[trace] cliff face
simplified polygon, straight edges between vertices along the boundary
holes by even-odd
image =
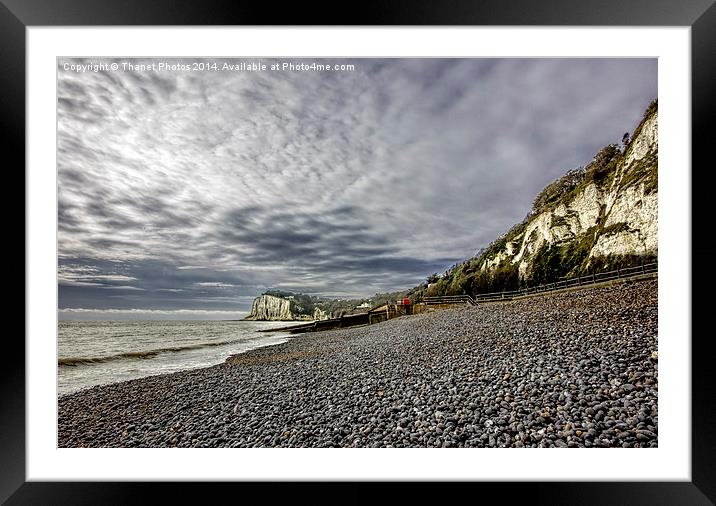
[[[605,256],[609,254],[656,254],[658,250],[658,195],[656,185],[656,171],[658,167],[658,137],[657,133],[658,113],[656,112],[644,123],[639,135],[627,152],[614,189],[605,197],[606,212],[604,228],[615,232],[599,234],[590,256]]]
[[[250,315],[245,319],[250,320],[275,321],[292,320],[294,319],[290,309],[290,301],[282,298],[269,295],[262,295],[253,301]]]
[[[252,306],[251,313],[244,320],[271,321],[285,321],[300,320],[304,321],[329,319],[330,315],[322,309],[318,307],[314,308],[312,314],[293,313],[290,299],[264,294],[254,299]]]
[[[330,318],[330,315],[319,307],[315,307],[314,309],[313,316],[313,320],[325,320]]]
[[[658,251],[658,203],[657,180],[658,158],[658,111],[655,104],[647,112],[626,151],[618,156],[608,173],[595,180],[586,180],[562,198],[536,211],[516,233],[505,237],[504,245],[481,259],[479,270],[488,271],[507,263],[517,267],[521,278],[529,276],[536,254],[544,247],[561,246],[577,243],[588,252],[586,259],[587,265],[600,257],[611,255],[656,255]]]

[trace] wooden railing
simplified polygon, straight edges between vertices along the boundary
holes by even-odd
[[[466,294],[424,297],[422,302],[429,305],[444,304],[464,304],[477,305],[475,303],[502,300],[510,300],[515,297],[553,291],[576,286],[587,286],[610,280],[628,278],[658,272],[658,264],[655,262],[627,268],[620,268],[611,271],[596,273],[569,278],[564,278],[554,282],[531,287],[526,287],[518,290],[477,294],[473,297]]]
[[[429,305],[444,304],[466,304],[475,305],[476,302],[470,295],[464,294],[460,295],[434,296],[424,298],[423,302]]]

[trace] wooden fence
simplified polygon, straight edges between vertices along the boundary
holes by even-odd
[[[587,286],[615,279],[632,278],[658,272],[656,262],[633,267],[569,278],[565,278],[555,282],[532,287],[527,287],[519,290],[472,295],[465,294],[425,297],[422,301],[425,305],[454,304],[463,304],[476,305],[480,302],[485,302],[503,300],[510,300],[516,297],[529,295],[544,292],[549,292],[577,286]],[[274,332],[278,330],[285,330],[292,334],[330,330],[360,325],[372,324],[408,314],[413,314],[418,308],[400,303],[393,304],[387,302],[375,307],[365,313],[361,313],[284,328],[263,330],[259,332]]]
[[[531,287],[526,287],[519,290],[477,294],[473,297],[467,294],[424,297],[422,301],[427,305],[446,304],[466,304],[475,305],[480,302],[507,300],[517,297],[558,290],[578,286],[587,286],[611,280],[629,278],[658,272],[658,263],[650,263],[626,268],[620,268],[611,271],[595,273],[569,278],[564,278],[554,282]]]
[[[425,297],[422,302],[429,305],[448,304],[468,304],[475,305],[476,301],[469,295],[464,294],[462,295],[457,295],[435,296]]]

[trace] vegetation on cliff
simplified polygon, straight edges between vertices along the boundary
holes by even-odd
[[[313,315],[316,307],[333,318],[363,310],[356,306],[376,306],[386,301],[394,301],[408,296],[413,303],[426,296],[488,293],[506,291],[553,282],[561,278],[589,274],[656,261],[656,252],[644,251],[639,254],[629,251],[622,254],[611,253],[608,248],[598,255],[593,254],[598,242],[621,233],[633,232],[629,223],[617,220],[604,202],[604,196],[614,199],[638,185],[641,196],[648,201],[657,192],[658,150],[655,144],[644,152],[644,142],[656,140],[655,120],[650,123],[654,136],[642,138],[642,131],[658,112],[658,103],[655,99],[648,107],[632,136],[623,135],[623,150],[616,144],[610,144],[601,149],[587,165],[569,170],[561,177],[546,186],[535,198],[530,211],[525,218],[470,259],[452,266],[441,275],[433,272],[423,283],[407,290],[375,294],[372,298],[356,299],[332,299],[271,289],[264,293],[291,300],[291,313],[300,316]],[[570,230],[570,223],[581,222],[579,208],[570,208],[570,205],[590,192],[599,196],[592,198],[593,208],[589,223],[575,233],[567,233],[564,238],[552,241],[535,241],[533,235],[539,233],[534,221],[548,216],[547,228]],[[633,156],[635,151],[641,150],[639,156]],[[531,249],[524,251],[526,245],[530,245]]]
[[[355,299],[337,299],[316,296],[295,292],[279,290],[267,290],[261,295],[268,295],[288,300],[290,304],[290,310],[293,316],[299,318],[303,317],[305,318],[313,316],[316,309],[326,313],[329,317],[334,318],[358,312],[363,312],[369,307],[376,306],[387,301],[393,301],[401,299],[406,296],[407,291],[401,291],[385,293],[377,293],[373,296],[369,298]]]
[[[656,260],[656,254],[611,254],[595,257],[590,254],[599,237],[619,233],[629,226],[625,223],[608,224],[605,206],[601,208],[596,224],[574,238],[556,243],[544,243],[531,255],[529,270],[520,273],[518,262],[513,262],[504,252],[510,246],[516,248],[525,240],[524,236],[529,224],[540,214],[548,213],[572,201],[592,184],[602,191],[608,191],[616,182],[621,190],[643,182],[646,193],[657,191],[658,154],[651,151],[644,157],[631,163],[627,172],[620,171],[633,145],[638,139],[646,122],[658,112],[658,104],[655,99],[645,111],[642,120],[632,136],[625,135],[623,152],[616,144],[607,145],[598,152],[590,163],[585,166],[569,170],[560,178],[546,186],[535,198],[530,212],[523,220],[482,250],[474,257],[453,266],[441,275],[435,273],[428,277],[425,282],[407,291],[411,300],[416,301],[426,296],[464,294],[475,294],[506,291],[552,282],[561,278],[626,267]],[[566,222],[565,216],[552,214],[552,227],[563,225],[560,220]]]

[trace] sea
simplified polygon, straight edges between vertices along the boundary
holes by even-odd
[[[292,325],[286,322],[224,321],[60,321],[58,328],[58,395],[64,395],[97,385],[119,382],[154,375],[211,366],[223,362],[231,355],[261,347],[279,344],[288,340],[289,335],[287,331],[257,332]]]

